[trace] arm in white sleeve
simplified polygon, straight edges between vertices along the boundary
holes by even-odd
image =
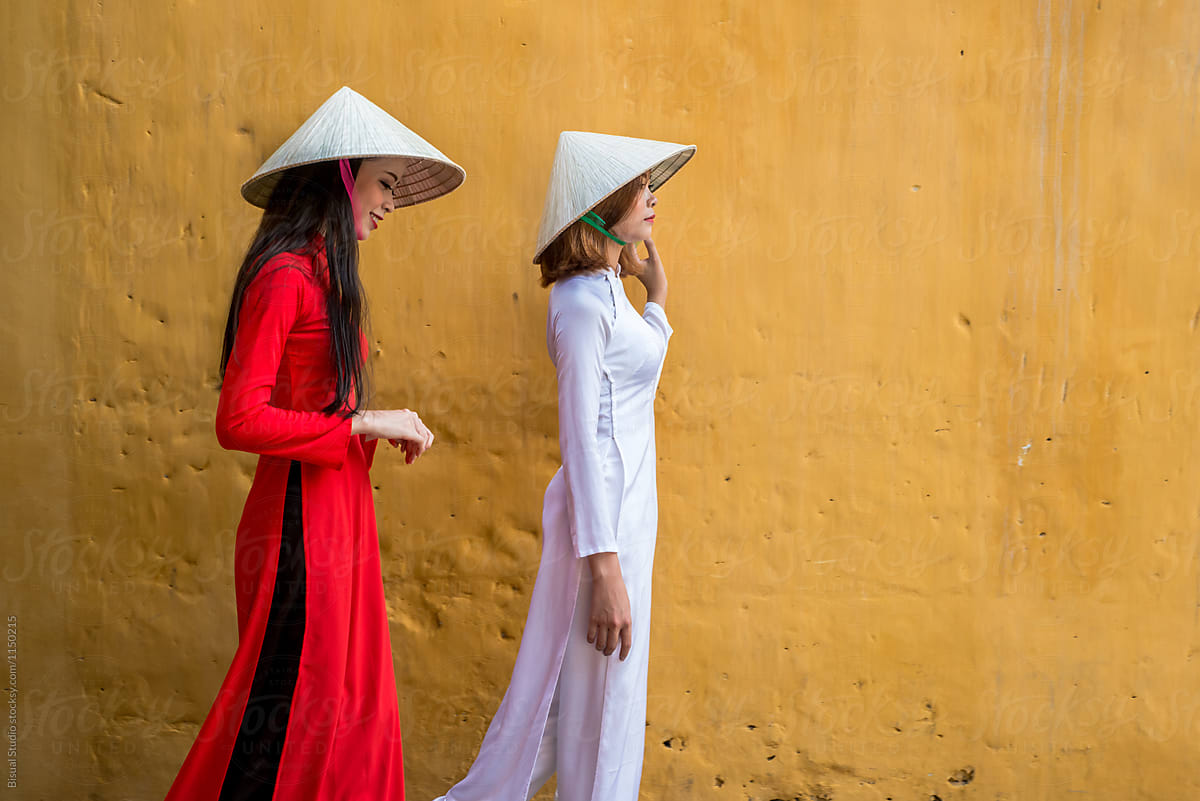
[[[657,303],[649,301],[645,304],[642,316],[645,321],[661,336],[665,345],[673,333],[673,330],[668,321],[664,308]]]
[[[597,433],[600,400],[605,376],[603,359],[611,333],[611,309],[599,298],[584,292],[564,292],[551,303],[549,326],[550,342],[557,375],[560,448],[569,498],[568,502],[571,534],[576,555],[582,557],[601,552],[616,552],[616,538],[605,490],[602,458]]]

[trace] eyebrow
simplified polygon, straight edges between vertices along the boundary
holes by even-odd
[[[393,181],[398,182],[398,176],[394,173],[390,171],[385,171],[386,174],[391,175]]]

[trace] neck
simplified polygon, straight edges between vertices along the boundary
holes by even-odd
[[[606,262],[611,269],[618,275],[620,275],[619,257],[622,249],[622,246],[611,240],[606,240]]]

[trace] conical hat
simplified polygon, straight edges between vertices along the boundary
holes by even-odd
[[[346,158],[398,157],[408,159],[409,163],[396,188],[396,206],[409,206],[439,197],[458,187],[465,179],[465,171],[420,136],[413,132],[381,108],[348,87],[342,87],[320,106],[295,132],[241,187],[242,197],[255,206],[264,207],[283,171],[296,166]]]
[[[624,185],[643,173],[650,171],[650,187],[653,191],[663,184],[695,154],[696,146],[588,132],[564,131],[560,135],[554,160],[538,235],[534,264],[538,261],[545,248],[569,226]]]

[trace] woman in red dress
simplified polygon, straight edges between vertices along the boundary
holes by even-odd
[[[239,645],[215,701],[167,797],[168,801],[404,799],[404,785],[397,699],[369,474],[378,438],[402,447],[409,464],[432,444],[433,436],[413,411],[365,409],[365,298],[358,274],[358,246],[392,210],[446,194],[463,182],[463,170],[364,97],[345,87],[328,100],[242,187],[244,197],[265,210],[234,285],[221,358],[223,381],[215,424],[221,446],[261,454],[237,532],[235,570]]]

